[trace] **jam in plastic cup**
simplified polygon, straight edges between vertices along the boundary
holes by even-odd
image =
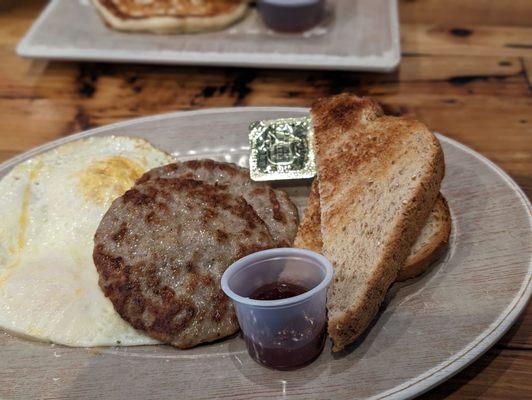
[[[326,294],[333,275],[333,270],[329,261],[321,255],[307,250],[291,248],[281,248],[257,252],[240,259],[228,268],[222,276],[221,285],[223,290],[233,301],[238,319],[250,356],[259,363],[275,369],[286,370],[298,368],[311,363],[322,351],[326,336]],[[278,282],[282,282],[304,287],[307,291],[296,296],[277,300],[256,300],[249,298],[257,289]]]

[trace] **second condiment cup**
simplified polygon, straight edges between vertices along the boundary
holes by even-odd
[[[325,14],[325,0],[258,0],[257,5],[259,10],[266,25],[275,30],[283,32],[301,32],[309,29],[319,24]]]
[[[284,370],[297,368],[309,364],[321,353],[326,338],[326,294],[333,275],[333,270],[329,261],[319,254],[307,250],[291,248],[281,248],[257,252],[240,259],[229,267],[222,276],[221,285],[224,292],[233,301],[238,319],[250,356],[258,362],[272,368]],[[296,296],[274,300],[255,300],[249,297],[259,289],[280,282],[305,288],[305,292]]]

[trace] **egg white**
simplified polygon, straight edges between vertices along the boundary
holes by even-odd
[[[172,157],[142,139],[137,138],[105,136],[89,138],[69,143],[35,157],[14,167],[0,182],[0,328],[30,338],[72,346],[143,345],[157,342],[133,328],[121,318],[98,286],[98,274],[92,261],[93,237],[100,221],[114,199],[124,193],[142,173],[152,168],[172,162]]]

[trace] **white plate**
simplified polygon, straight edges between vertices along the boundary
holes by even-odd
[[[524,308],[531,294],[532,217],[530,204],[517,185],[494,164],[465,146],[439,135],[445,153],[447,169],[442,191],[449,203],[453,219],[453,227],[448,254],[421,278],[392,286],[386,308],[363,340],[341,355],[331,355],[329,344],[317,361],[306,368],[290,372],[278,372],[263,368],[249,358],[242,340],[238,337],[184,351],[165,346],[88,349],[78,349],[33,342],[0,334],[0,357],[3,367],[0,376],[0,398],[114,398],[118,399],[205,398],[270,398],[288,396],[299,399],[324,398],[407,398],[415,396],[445,380],[477,358],[501,337]],[[50,143],[0,165],[0,178],[20,161],[66,142],[91,135],[124,135],[141,136],[182,159],[206,157],[246,164],[248,156],[247,127],[250,121],[288,116],[302,116],[309,110],[298,108],[234,108],[176,113],[140,119],[99,128]],[[308,183],[285,183],[287,190],[302,209],[307,198]]]
[[[145,33],[125,33],[110,29],[102,21],[88,0],[52,0],[20,43],[17,49],[18,54],[25,57],[49,59],[201,65],[212,65],[284,68],[300,68],[381,71],[391,71],[399,64],[400,56],[398,11],[396,0],[376,0],[368,1],[334,0],[335,7],[330,17],[320,26],[303,34],[296,35],[275,33],[267,29],[254,9],[244,20],[222,31],[198,34],[156,35]]]

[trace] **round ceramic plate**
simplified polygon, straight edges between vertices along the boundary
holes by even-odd
[[[332,354],[328,345],[317,361],[305,368],[290,372],[280,372],[262,368],[248,357],[242,338],[236,337],[184,351],[165,346],[83,349],[50,345],[4,335],[0,335],[0,357],[3,367],[0,376],[0,395],[4,398],[93,398],[97,397],[123,399],[198,398],[206,399],[219,398],[256,399],[288,396],[300,399],[323,398],[407,398],[415,396],[445,380],[473,361],[500,338],[524,308],[531,294],[531,205],[517,185],[494,164],[468,148],[443,136],[439,136],[446,157],[446,175],[442,189],[452,212],[453,226],[448,253],[422,277],[391,287],[385,308],[364,338],[340,354]],[[233,108],[177,113],[145,118],[95,129],[51,143],[17,157],[0,166],[0,178],[21,161],[66,142],[93,135],[126,135],[143,137],[180,159],[211,158],[246,165],[248,160],[247,127],[251,121],[305,115],[309,110],[289,108]],[[283,186],[302,210],[305,205],[309,189],[309,182],[286,182]]]

